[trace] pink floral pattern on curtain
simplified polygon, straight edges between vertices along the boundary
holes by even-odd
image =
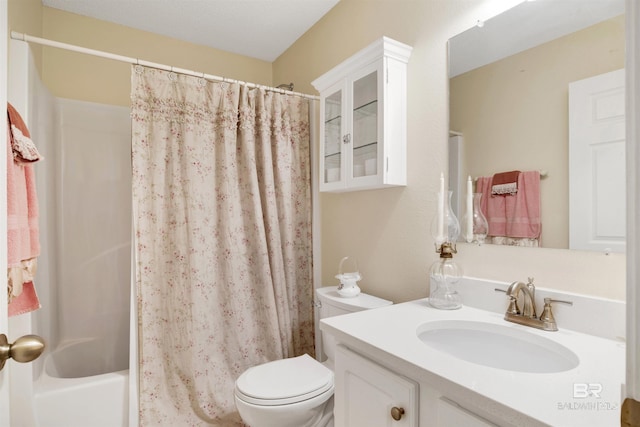
[[[142,426],[242,426],[234,401],[234,380],[248,367],[268,361],[313,352],[313,306],[308,101],[298,97],[227,83],[210,82],[197,78],[134,65],[132,72],[132,143],[134,222],[136,241],[136,274],[139,320],[139,350],[140,420]]]

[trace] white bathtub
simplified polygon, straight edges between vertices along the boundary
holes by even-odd
[[[80,340],[60,346],[46,356],[44,372],[35,384],[35,409],[38,426],[49,427],[128,427],[129,412],[129,369],[123,369],[112,372],[106,372],[114,366],[115,359],[95,363],[96,356],[104,355],[103,350],[107,344],[96,340]],[[128,368],[126,356],[121,364]],[[125,348],[124,355],[129,352]],[[93,359],[94,363],[87,363]]]

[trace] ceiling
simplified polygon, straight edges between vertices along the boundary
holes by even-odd
[[[340,0],[42,0],[42,4],[46,6],[190,42],[250,57],[272,62],[289,47],[335,5]]]

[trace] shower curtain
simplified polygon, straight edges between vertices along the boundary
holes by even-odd
[[[313,300],[311,249],[311,223],[308,102],[302,98],[230,83],[220,83],[136,65],[132,69],[132,154],[136,272],[139,320],[139,358],[140,422],[142,426],[242,426],[234,404],[234,381],[246,368],[263,362],[308,353],[313,355]]]

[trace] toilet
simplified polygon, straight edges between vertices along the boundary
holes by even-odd
[[[321,351],[317,353],[326,356],[326,360],[322,363],[306,355],[273,361],[247,369],[236,381],[235,390],[235,403],[243,422],[252,427],[333,427],[333,397],[334,387],[333,360],[335,349],[335,343],[332,337],[322,334],[320,342]],[[360,311],[392,305],[391,301],[361,293],[355,297],[347,298],[340,296],[337,291],[337,286],[317,288],[316,292],[320,319]]]

